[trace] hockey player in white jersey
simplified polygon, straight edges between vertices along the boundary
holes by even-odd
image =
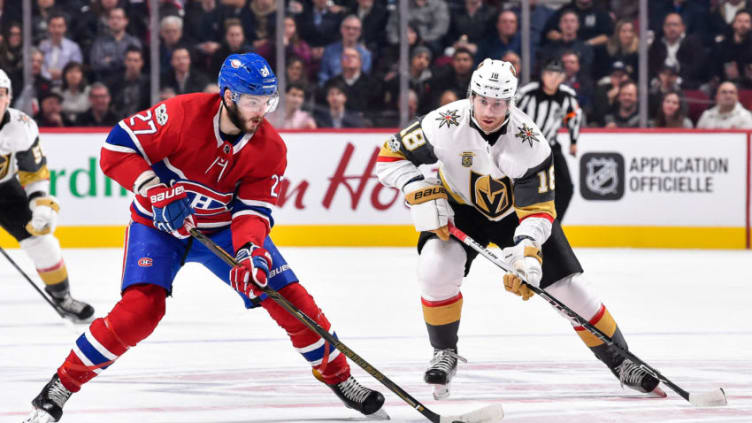
[[[596,295],[589,291],[583,281],[583,270],[563,233],[554,208],[554,172],[551,148],[534,122],[514,105],[517,77],[511,63],[486,58],[472,74],[467,98],[438,108],[403,129],[384,144],[378,157],[377,171],[380,182],[404,192],[416,230],[421,232],[418,243],[418,275],[423,313],[434,355],[424,376],[425,382],[435,385],[433,394],[438,400],[449,395],[449,384],[457,369],[458,355],[457,345],[462,303],[461,285],[478,253],[449,236],[448,222],[453,221],[456,226],[481,244],[495,243],[503,248],[503,256],[529,283],[546,290],[608,335],[621,347],[628,347],[614,319]],[[575,331],[592,351],[620,380],[622,384],[639,391],[664,396],[658,380],[581,327],[573,324]],[[533,294],[514,274],[505,274],[502,279],[506,289],[528,300]],[[439,178],[426,178],[417,166],[439,163]]]
[[[62,314],[71,321],[82,323],[89,321],[93,318],[94,310],[90,305],[72,298],[70,293],[67,270],[63,260],[59,243],[53,234],[55,228],[59,206],[56,200],[49,193],[49,173],[44,155],[39,144],[39,133],[36,123],[23,112],[9,107],[12,96],[11,82],[5,72],[0,69],[0,225],[17,240],[24,251],[31,259],[45,285],[45,289]]]

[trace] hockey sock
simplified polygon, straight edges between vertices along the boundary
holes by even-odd
[[[311,365],[316,372],[318,378],[328,384],[336,384],[348,379],[350,375],[350,369],[345,357],[334,347],[271,299],[266,299],[261,303],[264,308],[277,323],[281,327],[286,331],[296,349]],[[324,314],[304,287],[298,283],[292,283],[279,290],[282,295],[305,314],[314,320],[328,332],[332,326]],[[333,334],[336,339],[336,333]]]
[[[26,238],[20,242],[21,247],[33,262],[41,279],[46,285],[45,289],[49,294],[55,298],[63,298],[69,291],[68,276],[67,269],[60,250],[59,242],[51,235],[45,235]]]
[[[65,361],[58,369],[58,375],[66,388],[73,392],[79,391],[81,386],[108,367],[129,348],[135,345],[152,333],[164,314],[166,291],[161,287],[154,285],[134,285],[125,291],[122,298],[105,318],[97,318],[90,326],[76,341]]]
[[[421,297],[423,313],[431,345],[436,349],[456,348],[458,340],[458,332],[463,301],[462,293],[458,293],[457,295],[445,300],[431,301]]]
[[[624,357],[620,354],[614,348],[610,347],[582,326],[574,326],[575,330],[582,340],[591,350],[599,360],[603,362],[610,368],[617,366],[623,361]],[[615,343],[625,349],[627,349],[627,344],[618,326],[613,318],[603,304],[588,322],[609,336]]]

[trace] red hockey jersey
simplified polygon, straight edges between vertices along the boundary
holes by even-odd
[[[280,183],[286,167],[286,146],[276,130],[265,119],[253,135],[245,134],[233,143],[221,140],[219,123],[220,96],[200,93],[177,96],[120,121],[111,131],[101,152],[101,167],[105,174],[132,192],[152,171],[167,185],[182,184],[188,194],[198,228],[204,231],[213,231],[231,226],[235,250],[249,241],[261,246],[272,226],[271,207],[277,203]],[[148,199],[137,194],[131,206],[132,220],[151,226],[153,214]]]

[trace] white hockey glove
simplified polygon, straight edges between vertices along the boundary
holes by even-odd
[[[431,179],[429,180],[419,180],[408,183],[403,189],[405,195],[406,201],[409,205],[412,218],[417,231],[428,231],[436,233],[439,238],[444,241],[448,240],[450,236],[448,226],[449,219],[455,215],[448,202],[446,190],[437,179]]]
[[[524,238],[514,246],[505,248],[502,251],[505,261],[511,264],[515,273],[508,273],[503,276],[504,285],[506,290],[522,297],[523,300],[527,300],[533,296],[533,292],[526,286],[522,284],[522,281],[519,276],[522,276],[528,284],[539,287],[542,276],[542,254],[539,248],[528,238]]]
[[[54,232],[57,221],[57,214],[59,210],[59,205],[54,197],[48,195],[46,196],[36,197],[29,202],[29,206],[33,216],[26,226],[26,230],[33,236],[39,236],[48,234]]]

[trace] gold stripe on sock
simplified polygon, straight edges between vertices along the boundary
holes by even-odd
[[[437,326],[450,324],[460,320],[463,300],[461,296],[457,300],[450,303],[436,306],[428,305],[425,300],[422,303],[423,313],[425,321],[430,325]]]
[[[37,270],[41,278],[46,285],[54,285],[65,282],[68,278],[67,269],[64,263],[61,267],[55,268],[51,270]]]
[[[604,306],[601,313],[600,311],[590,323],[610,337],[612,337],[617,328],[617,324],[607,309]],[[575,328],[577,333],[585,344],[590,348],[598,346],[604,343],[581,325]]]

